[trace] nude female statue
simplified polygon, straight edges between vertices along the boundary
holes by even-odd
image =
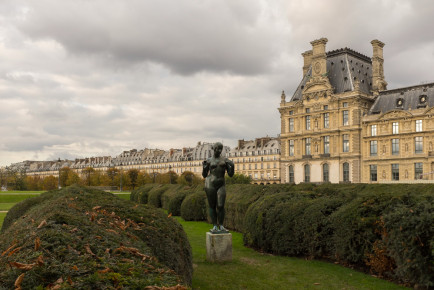
[[[203,170],[202,175],[205,179],[205,191],[207,196],[209,207],[209,213],[213,226],[210,232],[215,233],[227,233],[228,231],[223,227],[223,223],[225,215],[225,211],[224,207],[226,195],[225,184],[225,171],[231,178],[234,174],[234,163],[227,158],[221,156],[223,148],[223,143],[218,142],[213,145],[214,155],[212,157],[203,162]]]

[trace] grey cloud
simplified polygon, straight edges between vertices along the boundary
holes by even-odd
[[[177,73],[189,74],[201,71],[227,71],[243,74],[255,74],[269,69],[269,62],[274,56],[274,40],[278,33],[275,27],[262,19],[266,17],[261,9],[265,2],[242,1],[235,4],[215,0],[205,2],[189,1],[175,2],[166,0],[157,2],[141,1],[118,2],[114,5],[107,5],[101,1],[86,2],[66,1],[46,1],[27,3],[30,7],[25,21],[20,22],[19,26],[22,32],[35,39],[49,38],[58,41],[71,53],[97,55],[112,63],[149,61],[163,64]]]

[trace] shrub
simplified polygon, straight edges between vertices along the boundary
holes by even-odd
[[[72,187],[63,189],[30,208],[12,226],[8,227],[0,237],[0,252],[9,254],[0,256],[0,279],[4,288],[13,288],[18,276],[24,277],[20,283],[22,288],[27,289],[51,287],[87,289],[126,288],[143,289],[147,286],[171,287],[179,284],[190,284],[192,275],[192,260],[191,249],[181,225],[174,219],[170,218],[162,211],[146,205],[135,206],[132,202],[120,199],[112,194],[101,191],[78,187]]]
[[[133,201],[143,204],[147,204],[148,202],[148,197],[149,193],[154,187],[159,186],[156,184],[146,184],[132,191],[130,196],[130,200]]]
[[[163,193],[161,197],[161,207],[166,210],[168,210],[169,204],[171,199],[181,190],[185,187],[184,185],[174,184],[171,184],[167,185],[166,189]]]
[[[29,198],[22,201],[14,205],[8,212],[3,222],[2,229],[1,227],[1,232],[3,232],[9,227],[19,218],[25,215],[28,210],[46,200],[51,198],[54,195],[58,193],[58,189],[53,191],[47,192],[35,197]]]
[[[181,205],[181,216],[184,220],[189,221],[203,221],[207,219],[207,205],[205,192],[203,190],[199,190],[192,193],[186,196]]]
[[[383,238],[388,254],[393,258],[396,264],[395,275],[405,282],[409,282],[412,284],[419,284],[429,288],[434,286],[433,274],[434,272],[434,257],[433,253],[434,243],[434,229],[433,225],[434,215],[433,199],[419,201],[412,204],[401,204],[396,206],[388,213],[384,215],[384,226],[386,235]]]
[[[149,204],[155,207],[160,208],[162,207],[161,197],[164,192],[169,188],[169,185],[156,185],[158,186],[154,187],[149,191],[148,196],[148,204]]]

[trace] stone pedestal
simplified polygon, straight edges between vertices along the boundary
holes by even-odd
[[[232,235],[229,233],[219,234],[215,234],[208,232],[206,234],[206,243],[207,255],[206,257],[208,261],[213,262],[217,262],[232,261]]]

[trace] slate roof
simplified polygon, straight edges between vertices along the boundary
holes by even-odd
[[[347,48],[327,52],[327,75],[331,84],[334,89],[334,93],[337,94],[354,90],[354,86],[355,80],[359,82],[360,90],[365,93],[370,93],[372,89],[372,63],[370,58],[351,49]],[[300,100],[302,96],[302,91],[304,87],[309,80],[312,74],[312,67],[310,66],[306,74],[297,88],[290,101]]]
[[[423,108],[434,107],[434,83],[429,83],[431,84],[426,84],[390,90],[382,91],[372,106],[368,114],[370,115],[374,114],[385,113],[394,110],[413,110]],[[422,96],[425,96],[425,102],[423,102]],[[401,100],[402,105],[399,105],[399,100]]]

